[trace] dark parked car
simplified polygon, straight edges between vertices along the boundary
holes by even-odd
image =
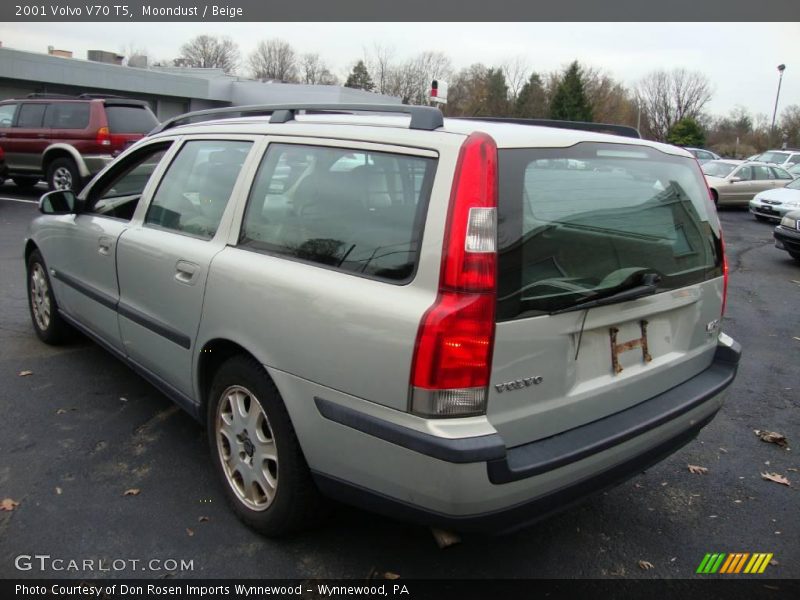
[[[800,262],[800,211],[795,211],[787,214],[783,217],[779,225],[775,228],[774,232],[775,244],[776,248],[787,251],[796,261]]]
[[[0,101],[0,147],[5,151],[8,174],[18,186],[25,188],[34,186],[40,179],[45,179],[51,189],[80,189],[83,183],[101,170],[121,151],[153,129],[159,123],[145,101],[116,97],[101,97],[85,94],[77,97],[32,94],[25,98]]]
[[[2,147],[0,147],[0,185],[2,185],[7,177],[7,166],[5,162],[5,156]]]

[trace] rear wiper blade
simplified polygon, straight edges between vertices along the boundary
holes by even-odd
[[[633,287],[621,290],[609,295],[583,301],[567,307],[550,312],[551,315],[560,314],[572,311],[587,309],[600,306],[608,305],[656,294],[657,290],[657,284],[661,279],[660,275],[653,273],[647,273],[641,279],[642,283]]]

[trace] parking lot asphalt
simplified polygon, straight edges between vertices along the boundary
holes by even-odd
[[[771,225],[757,222],[744,210],[721,211],[731,272],[727,314],[722,328],[745,347],[739,374],[718,417],[691,443],[652,469],[572,509],[515,534],[501,537],[464,536],[461,543],[440,551],[427,528],[398,522],[347,507],[337,507],[324,527],[284,540],[267,540],[243,526],[226,506],[221,489],[213,475],[203,427],[121,363],[87,339],[53,349],[34,336],[27,309],[22,240],[28,223],[37,213],[34,201],[43,188],[23,195],[9,182],[0,188],[0,498],[19,502],[14,510],[0,512],[0,577],[150,577],[367,578],[370,574],[392,572],[403,578],[663,578],[692,577],[706,552],[769,552],[775,555],[765,574],[775,578],[800,578],[800,326],[800,265],[773,246]],[[69,561],[126,559],[123,570],[62,570],[34,563],[31,570],[17,570],[17,556],[39,554]],[[790,450],[759,440],[754,429],[782,432],[788,438]],[[192,568],[146,570],[151,559],[192,561]],[[761,478],[763,473],[777,473],[789,479],[791,487]],[[706,467],[706,474],[690,473],[688,465]]]

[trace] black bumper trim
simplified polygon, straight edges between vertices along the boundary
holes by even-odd
[[[718,346],[714,359],[710,367],[685,382],[630,408],[584,425],[544,439],[508,449],[505,457],[488,462],[487,469],[490,481],[495,484],[503,484],[538,475],[573,463],[628,441],[675,419],[706,402],[727,388],[735,378],[742,347],[735,341],[732,347]]]
[[[783,243],[783,246],[794,252],[800,251],[800,231],[796,231],[782,226],[779,226],[774,229],[773,235],[775,239]]]
[[[383,420],[315,396],[314,400],[320,414],[325,418],[399,446],[451,463],[469,463],[487,461],[504,457],[506,450],[502,439],[497,433],[467,438],[448,439],[421,432]]]
[[[583,501],[592,495],[612,487],[634,476],[667,457],[694,439],[700,430],[713,419],[716,412],[678,435],[646,451],[608,469],[528,501],[501,510],[463,516],[446,514],[430,510],[393,498],[318,472],[312,472],[315,482],[323,494],[346,503],[393,518],[457,531],[499,534],[508,533],[525,527]]]

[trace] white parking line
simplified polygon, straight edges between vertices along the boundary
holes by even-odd
[[[5,197],[0,197],[0,200],[4,200],[8,201],[26,203],[38,204],[38,200],[33,200],[21,199]]]

